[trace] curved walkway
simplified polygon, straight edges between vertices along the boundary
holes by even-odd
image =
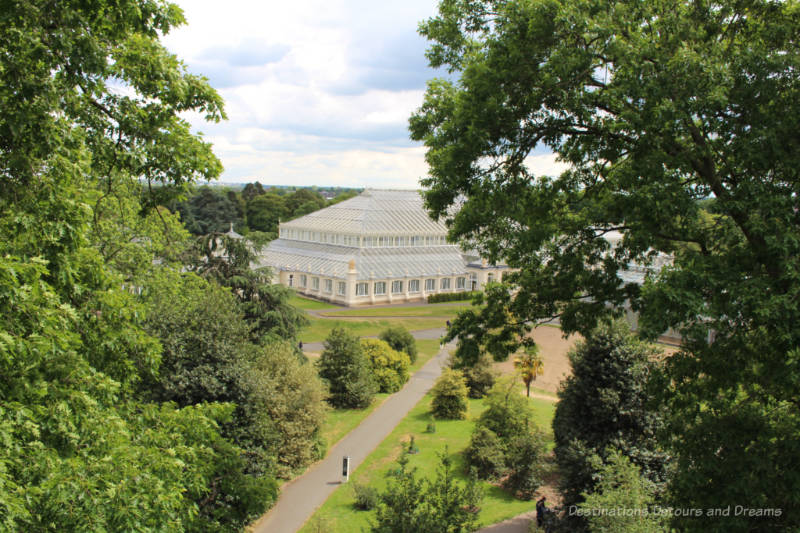
[[[251,530],[256,533],[295,533],[311,517],[313,513],[342,482],[342,456],[350,456],[351,474],[359,466],[372,450],[388,436],[394,428],[429,390],[441,373],[453,344],[449,344],[412,376],[404,388],[387,399],[377,408],[357,427],[343,438],[330,450],[325,459],[309,468],[307,472],[284,486],[276,504]]]

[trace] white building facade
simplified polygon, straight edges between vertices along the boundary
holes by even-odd
[[[261,256],[261,264],[273,268],[275,280],[308,296],[349,306],[367,305],[422,300],[433,294],[480,290],[489,282],[500,281],[507,267],[500,265],[492,265],[446,241],[447,230],[444,224],[431,219],[424,208],[419,191],[381,190],[368,189],[358,196],[280,225],[279,238],[271,242]]]

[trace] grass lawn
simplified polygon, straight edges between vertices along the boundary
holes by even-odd
[[[369,407],[365,409],[331,409],[328,413],[322,429],[322,434],[329,449],[348,433],[356,427],[390,395],[385,393],[379,393]],[[410,368],[409,373],[412,375],[435,355],[439,350],[439,344],[437,340],[417,340],[418,355],[417,360]]]
[[[298,308],[305,310],[317,310],[321,309],[332,310],[340,306],[331,303],[318,301],[301,296],[293,291],[289,299],[290,304]]]
[[[459,312],[471,307],[470,302],[441,304],[425,305],[410,307],[392,307],[330,310],[322,313],[325,316],[334,316],[338,317],[355,316],[411,316],[424,317],[428,316],[447,317],[454,317]]]
[[[343,319],[324,319],[309,317],[311,324],[300,332],[299,338],[303,343],[316,342],[322,342],[328,335],[333,328],[339,327],[344,328],[359,336],[374,336],[390,326],[402,326],[409,330],[431,329],[445,326],[445,319],[423,318],[383,319],[347,320]]]
[[[314,520],[325,521],[328,533],[347,533],[368,530],[370,520],[374,515],[373,511],[357,511],[353,505],[353,496],[351,487],[354,483],[367,484],[383,490],[387,485],[386,472],[396,467],[396,459],[413,434],[420,453],[410,456],[409,466],[418,468],[417,474],[430,478],[434,476],[439,461],[438,454],[444,452],[445,446],[454,463],[455,474],[463,483],[466,479],[461,453],[468,444],[475,421],[484,408],[483,400],[470,400],[469,419],[462,421],[434,421],[430,414],[431,395],[427,395],[418,403],[388,437],[375,449],[352,475],[349,484],[339,487],[300,531],[304,533],[311,533]],[[533,509],[535,501],[519,501],[502,489],[483,482],[485,494],[479,519],[482,525],[489,525]],[[530,398],[535,420],[551,439],[550,426],[555,407],[551,402]],[[428,422],[435,422],[436,433],[425,433]]]

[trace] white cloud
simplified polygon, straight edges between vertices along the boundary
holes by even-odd
[[[192,72],[206,75],[224,98],[229,121],[218,124],[204,123],[198,115],[186,115],[195,128],[211,140],[224,166],[223,181],[238,182],[258,179],[267,184],[387,186],[413,188],[427,172],[423,148],[408,139],[407,118],[422,102],[425,80],[438,74],[426,67],[424,39],[415,33],[418,23],[436,13],[437,0],[405,0],[401,2],[376,2],[372,0],[304,0],[297,2],[256,2],[240,0],[177,0],[185,12],[188,24],[164,38],[165,45],[186,62]],[[531,160],[547,169],[555,163],[542,156],[532,156]]]

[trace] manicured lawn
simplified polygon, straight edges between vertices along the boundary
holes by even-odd
[[[326,302],[322,302],[304,297],[299,295],[295,292],[293,292],[289,300],[290,304],[301,309],[308,310],[316,310],[323,309],[330,310],[335,309],[339,306]]]
[[[364,409],[331,409],[328,413],[322,429],[322,434],[329,449],[348,433],[356,427],[390,395],[386,393],[378,393],[370,406]]]
[[[329,449],[348,433],[356,427],[376,408],[390,395],[382,393],[377,395],[372,404],[367,409],[331,409],[328,413],[322,431],[323,435]],[[440,348],[437,340],[422,340],[417,342],[418,354],[417,360],[410,368],[410,374],[412,375],[436,354]]]
[[[417,474],[430,478],[434,476],[439,460],[438,454],[443,453],[447,446],[447,452],[452,459],[457,477],[464,483],[466,479],[461,453],[468,444],[475,421],[484,408],[483,400],[470,400],[469,419],[462,421],[435,421],[430,414],[431,395],[426,395],[396,428],[368,457],[351,477],[350,483],[337,489],[301,531],[305,533],[311,533],[311,521],[320,517],[327,522],[329,533],[343,533],[368,531],[370,521],[375,512],[359,511],[354,508],[352,489],[354,483],[367,484],[383,491],[387,484],[386,473],[397,466],[395,462],[412,434],[421,453],[410,456],[409,466],[418,468]],[[481,524],[488,525],[530,510],[534,507],[535,501],[519,501],[502,489],[483,482],[485,490],[480,516]],[[535,421],[550,435],[549,429],[555,406],[545,400],[530,399],[535,415]],[[435,423],[436,433],[427,433],[426,429],[429,422]]]
[[[418,370],[434,356],[439,352],[439,340],[416,340],[417,350],[418,348],[417,360],[413,363],[409,369],[409,374],[412,375]]]
[[[457,303],[425,305],[410,307],[394,307],[372,308],[346,309],[327,311],[321,314],[325,316],[387,316],[411,316],[424,317],[428,316],[447,317],[454,317],[457,313],[471,307],[470,302]]]
[[[314,342],[322,342],[328,335],[333,328],[339,327],[344,328],[359,336],[374,336],[390,326],[402,326],[409,330],[431,329],[445,326],[445,319],[423,318],[383,319],[349,320],[343,319],[324,319],[309,317],[311,322],[309,326],[300,332],[299,338],[303,343]]]

